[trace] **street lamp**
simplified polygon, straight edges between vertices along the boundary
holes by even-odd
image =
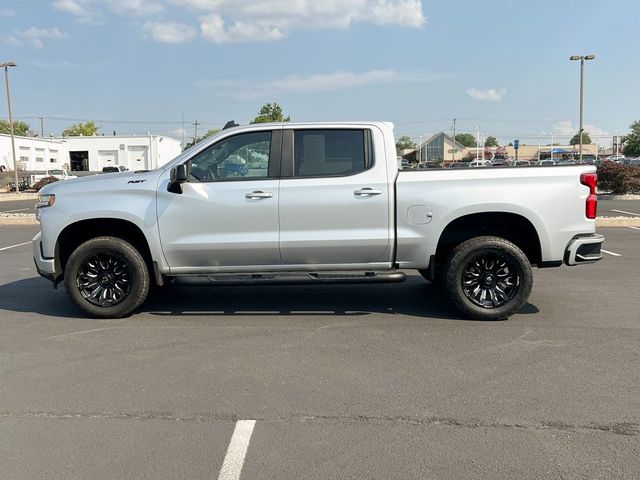
[[[10,62],[0,63],[0,68],[4,68],[5,74],[6,88],[7,96],[8,110],[9,122],[12,146],[12,150],[14,169],[16,194],[19,192],[18,170],[15,147],[14,130],[11,105],[10,92],[8,69],[10,67],[15,67],[18,65],[12,61]]]
[[[588,55],[584,56],[574,55],[570,57],[570,61],[580,61],[580,114],[579,137],[579,162],[582,163],[583,137],[583,98],[584,76],[584,62],[590,60],[594,60],[596,55]]]

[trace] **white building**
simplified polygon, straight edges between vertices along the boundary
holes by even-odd
[[[143,170],[154,169],[165,164],[182,152],[180,142],[174,138],[154,135],[138,136],[121,136],[61,137],[42,138],[14,137],[19,170],[28,171],[45,171],[51,169],[66,169],[70,171],[87,171],[100,172],[104,166],[124,166],[131,170]],[[13,161],[10,135],[0,134],[0,170],[13,170]]]

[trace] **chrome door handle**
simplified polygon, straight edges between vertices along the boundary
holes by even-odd
[[[354,191],[354,195],[359,196],[369,196],[378,195],[382,194],[382,190],[377,189],[373,189],[369,187],[364,187],[364,188]]]
[[[252,191],[254,192],[247,193],[245,194],[245,198],[250,199],[261,199],[272,198],[273,194],[270,192],[256,191]]]

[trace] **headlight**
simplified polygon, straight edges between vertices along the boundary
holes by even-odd
[[[55,201],[55,195],[51,194],[47,195],[38,195],[38,201],[35,206],[36,211],[37,210],[41,208],[45,208],[54,205]]]

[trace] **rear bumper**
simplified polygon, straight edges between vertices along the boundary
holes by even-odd
[[[32,243],[33,255],[36,268],[39,275],[55,283],[57,279],[57,275],[55,267],[55,259],[51,258],[45,258],[42,251],[41,242],[41,234],[40,232],[33,238]]]
[[[592,263],[602,259],[601,248],[604,238],[602,234],[593,234],[583,235],[575,237],[568,245],[565,254],[564,260],[567,265],[577,265],[587,263]]]

